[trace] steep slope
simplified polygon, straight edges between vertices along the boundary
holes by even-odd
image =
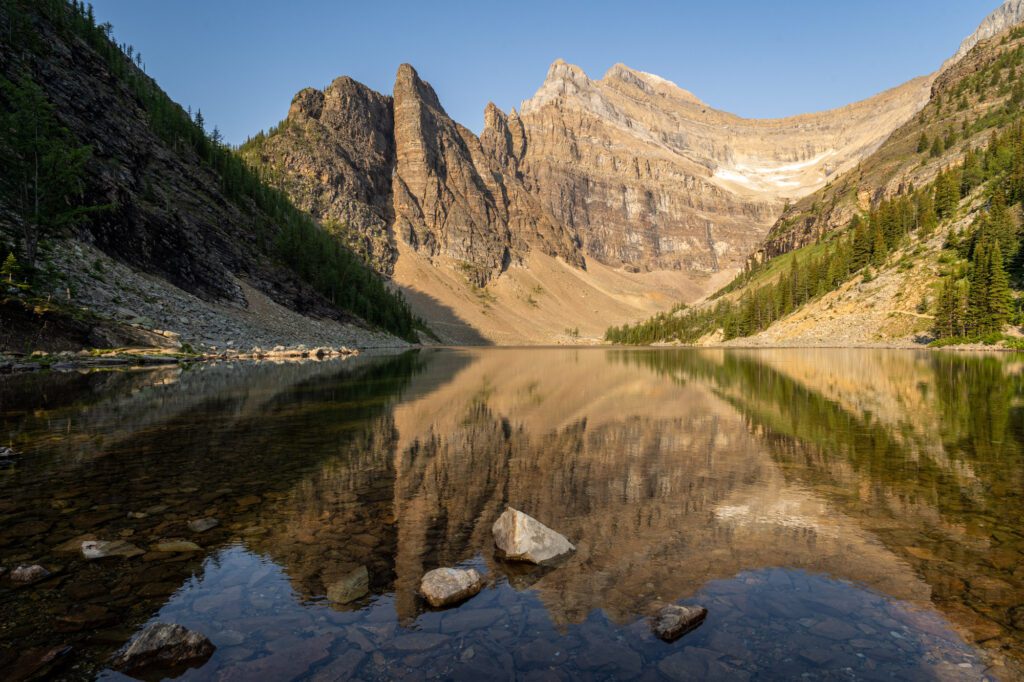
[[[599,337],[605,327],[664,309],[673,300],[693,301],[725,282],[746,259],[785,204],[823,185],[829,177],[855,164],[925,103],[930,78],[919,79],[866,101],[833,111],[771,121],[753,121],[716,111],[669,82],[618,64],[601,81],[592,81],[578,68],[557,60],[536,96],[508,114],[489,104],[480,138],[448,117],[432,88],[407,64],[399,68],[392,97],[382,96],[347,78],[339,78],[322,92],[308,88],[295,96],[286,122],[249,140],[240,150],[242,157],[290,195],[297,204],[334,229],[404,291],[418,313],[433,323],[443,340],[457,342],[541,343]]]
[[[1004,331],[1014,336],[1021,321],[1017,296],[1006,286],[1022,284],[1020,232],[1024,160],[1024,32],[1018,26],[979,42],[974,35],[963,43],[974,47],[947,62],[935,80],[928,105],[858,166],[787,210],[752,259],[746,271],[704,306],[657,317],[635,326],[609,330],[608,339],[630,343],[731,341],[740,344],[916,345],[937,338],[997,342]],[[987,255],[997,245],[1001,256],[996,267]],[[985,35],[995,23],[989,21],[978,31]]]
[[[94,326],[132,322],[135,328],[160,329],[165,335],[142,334],[143,340],[178,339],[197,345],[290,344],[396,344],[397,338],[371,331],[378,327],[411,338],[413,321],[405,304],[381,280],[277,192],[264,185],[159,88],[134,60],[111,41],[108,27],[96,26],[89,11],[61,0],[38,2],[6,0],[0,4],[0,108],[6,129],[0,145],[7,163],[0,201],[0,247],[4,256],[13,252],[27,270],[31,264],[30,241],[44,223],[18,198],[33,191],[32,179],[19,176],[21,160],[42,152],[49,141],[23,132],[35,121],[60,138],[57,149],[80,144],[87,159],[80,178],[70,178],[67,190],[41,179],[39,186],[53,195],[58,208],[97,207],[68,221],[69,228],[44,233],[30,296],[8,286],[3,292],[5,317],[15,308],[36,306],[31,296],[48,300],[50,324],[62,314],[80,317],[84,306]],[[24,350],[28,343],[48,344],[53,326],[36,337],[30,330],[0,339],[5,349]],[[106,342],[138,341],[139,333],[108,334]],[[77,343],[67,338],[64,347],[102,343],[85,335]],[[107,274],[117,271],[117,279],[107,282]]]

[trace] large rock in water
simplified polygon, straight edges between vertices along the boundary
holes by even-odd
[[[139,636],[134,639],[125,651],[116,657],[112,664],[115,669],[134,675],[143,670],[156,667],[169,669],[195,667],[205,662],[212,654],[216,647],[202,634],[192,631],[178,624],[155,623],[146,627]]]
[[[574,551],[576,547],[563,536],[526,514],[510,507],[494,523],[492,530],[496,546],[503,557],[510,560],[531,562],[537,564],[547,563]]]
[[[458,569],[445,567],[432,570],[423,577],[420,588],[421,595],[435,608],[451,605],[465,600],[479,593],[484,584],[484,578],[474,569]]]
[[[662,639],[669,642],[675,641],[684,635],[700,626],[706,618],[707,609],[699,606],[668,605],[661,609],[653,619],[652,628],[657,635]]]

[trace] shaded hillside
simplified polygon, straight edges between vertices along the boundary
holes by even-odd
[[[113,43],[110,25],[97,26],[90,8],[59,0],[3,0],[0,7],[0,107],[4,120],[4,137],[0,139],[6,163],[0,203],[0,247],[4,256],[13,253],[18,276],[6,279],[29,282],[31,293],[65,292],[73,308],[83,284],[52,264],[66,251],[63,241],[71,237],[96,246],[103,255],[204,302],[245,310],[252,306],[248,286],[277,306],[311,318],[346,323],[364,321],[402,337],[413,339],[414,321],[405,303],[357,257],[290,203],[286,196],[262,183],[221,141],[218,132],[205,130],[199,113],[194,117],[172,101],[144,71],[142,59],[130,46]],[[32,303],[27,295],[8,286],[7,297]],[[30,172],[36,159],[42,159],[43,175],[37,178]],[[190,326],[184,321],[177,331],[188,338]],[[113,315],[113,310],[93,310],[101,316]]]

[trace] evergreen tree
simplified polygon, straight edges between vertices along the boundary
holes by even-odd
[[[873,234],[871,252],[871,264],[879,269],[884,264],[888,254],[888,249],[884,235],[881,228],[880,224],[876,223]]]
[[[9,252],[6,258],[0,266],[0,278],[6,279],[7,283],[12,283],[20,276],[21,268],[13,252]]]
[[[929,149],[930,143],[929,139],[926,133],[922,132],[918,142],[917,149],[917,153],[923,153]]]
[[[81,222],[87,210],[80,205],[84,186],[84,166],[91,153],[90,147],[79,146],[69,131],[57,122],[51,106],[39,86],[27,79],[15,83],[0,76],[0,132],[0,155],[4,160],[4,169],[0,176],[0,193],[22,218],[24,261],[31,268],[35,266],[40,240]]]

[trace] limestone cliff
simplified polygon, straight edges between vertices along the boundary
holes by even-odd
[[[521,168],[546,209],[579,233],[587,255],[610,264],[642,270],[714,271],[743,263],[789,199],[797,199],[824,185],[830,177],[851,167],[881,144],[891,131],[911,117],[927,102],[930,79],[920,78],[868,100],[832,111],[774,120],[752,120],[717,111],[669,81],[619,64],[611,68],[601,80],[591,80],[580,68],[558,60],[551,66],[544,84],[533,98],[523,103],[522,117],[527,143]]]

